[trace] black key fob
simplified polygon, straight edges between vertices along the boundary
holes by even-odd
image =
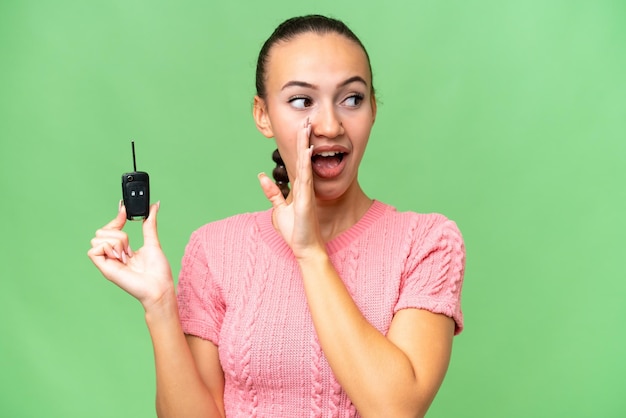
[[[136,163],[134,141],[132,143],[133,167],[135,171],[123,174],[122,177],[122,188],[124,205],[126,210],[126,215],[128,220],[136,220],[148,218],[150,204],[149,173],[136,170]]]
[[[150,202],[149,179],[148,173],[139,171],[141,172],[133,172],[122,174],[122,182],[123,198],[126,211],[127,220],[135,220],[148,218]]]

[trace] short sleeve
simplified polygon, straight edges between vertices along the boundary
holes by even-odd
[[[219,346],[219,336],[224,316],[225,306],[220,289],[215,280],[208,264],[203,231],[201,229],[193,233],[186,247],[181,266],[181,270],[177,287],[177,296],[180,320],[184,333],[196,336],[210,341]]]
[[[440,215],[425,228],[417,228],[412,241],[401,283],[399,299],[394,309],[394,313],[402,309],[413,308],[422,309],[451,317],[455,322],[455,335],[460,333],[464,327],[461,306],[461,290],[463,282],[465,263],[465,248],[461,233],[454,222]]]

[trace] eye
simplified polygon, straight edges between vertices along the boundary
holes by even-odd
[[[312,101],[310,98],[302,96],[297,96],[289,99],[288,103],[289,102],[291,106],[297,109],[304,109],[309,107],[312,105]]]
[[[358,107],[362,102],[364,98],[364,95],[360,93],[355,93],[346,98],[343,103],[347,106],[350,107]]]

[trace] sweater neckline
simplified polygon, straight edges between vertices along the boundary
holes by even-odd
[[[345,248],[356,239],[384,214],[388,210],[393,209],[392,207],[377,200],[373,200],[371,205],[363,216],[350,228],[344,231],[326,244],[327,252],[331,255]],[[280,234],[274,227],[272,221],[272,216],[273,208],[260,212],[257,218],[260,233],[263,239],[276,255],[287,256],[291,256],[293,253]]]

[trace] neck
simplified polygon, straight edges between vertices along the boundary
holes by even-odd
[[[357,223],[370,207],[372,203],[372,199],[368,198],[358,185],[335,200],[324,200],[316,197],[316,207],[318,220],[321,234],[324,242],[328,242]]]

